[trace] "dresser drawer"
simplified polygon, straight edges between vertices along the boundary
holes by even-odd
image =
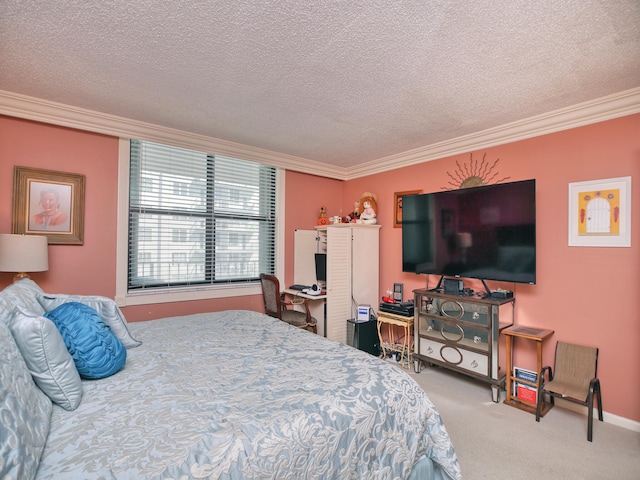
[[[450,345],[430,340],[426,338],[420,338],[419,345],[420,349],[418,353],[422,355],[440,362],[480,375],[486,376],[489,372],[488,368],[489,364],[488,360],[488,356],[462,349],[457,346]]]

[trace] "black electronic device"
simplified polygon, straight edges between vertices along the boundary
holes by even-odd
[[[424,194],[403,196],[402,249],[403,271],[453,277],[535,284],[536,280],[536,205],[535,180],[521,181]]]
[[[315,253],[315,261],[316,281],[320,283],[321,281],[324,285],[326,283],[327,267],[327,257],[326,253]]]
[[[445,278],[443,282],[444,293],[450,295],[458,295],[462,293],[463,289],[463,281],[458,279],[449,279]]]
[[[490,294],[491,298],[500,299],[504,299],[513,298],[513,292],[508,290],[500,289],[495,289],[490,292]]]
[[[375,319],[364,322],[359,322],[354,319],[347,319],[347,345],[369,353],[375,356],[379,356],[380,352],[380,343],[377,328],[377,323]]]
[[[298,284],[294,284],[290,286],[289,289],[298,291],[302,291],[311,288],[311,287],[307,285]]]
[[[393,297],[392,297],[395,301],[400,302],[404,301],[403,300],[403,289],[404,287],[402,283],[394,283]]]
[[[411,300],[407,302],[403,302],[391,303],[384,302],[380,303],[379,309],[384,312],[389,313],[410,317],[414,315],[414,304]]]

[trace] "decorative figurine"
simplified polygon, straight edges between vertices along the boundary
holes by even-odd
[[[329,224],[329,219],[327,218],[326,209],[323,205],[318,214],[318,220],[317,224],[321,226],[325,226]]]
[[[370,192],[365,192],[360,196],[359,209],[359,218],[356,223],[369,224],[377,224],[377,196]]]

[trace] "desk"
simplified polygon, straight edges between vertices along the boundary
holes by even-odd
[[[506,384],[506,398],[503,403],[534,414],[536,413],[536,404],[513,395],[513,389],[512,382],[517,382],[534,387],[539,391],[541,381],[542,359],[542,345],[544,340],[554,334],[554,330],[543,329],[521,326],[512,326],[503,330],[506,340],[506,359],[507,363]],[[537,350],[537,382],[532,382],[515,378],[514,375],[512,362],[513,352],[513,340],[515,337],[530,340],[536,342]],[[541,416],[543,416],[552,408],[551,404],[543,401],[541,411]]]
[[[326,337],[326,332],[327,328],[326,323],[327,319],[326,314],[326,294],[318,295],[312,295],[306,294],[301,291],[286,288],[282,290],[282,293],[293,296],[310,300],[309,307],[311,314],[318,322],[318,334]]]

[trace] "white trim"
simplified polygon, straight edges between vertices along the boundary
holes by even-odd
[[[303,158],[284,154],[184,131],[116,116],[81,108],[0,90],[0,114],[108,135],[130,139],[132,138],[154,142],[257,162],[284,169],[298,171],[331,178],[342,178],[345,169]]]
[[[390,156],[346,168],[239,144],[223,140],[111,115],[0,90],[0,114],[126,138],[136,138],[264,163],[277,167],[342,180],[348,180],[425,162],[449,156],[522,140],[629,115],[640,113],[640,86],[632,89],[537,116]]]
[[[171,290],[154,289],[149,291],[142,291],[126,294],[124,298],[120,298],[116,297],[116,303],[121,307],[125,306],[155,304],[208,299],[225,298],[243,296],[256,295],[261,294],[261,286],[256,282],[239,285],[228,286],[184,287],[184,290],[179,289]]]
[[[594,100],[482,131],[371,161],[348,169],[346,173],[347,180],[417,164],[450,156],[514,142],[634,114],[640,113],[640,87],[638,87]]]
[[[636,432],[640,432],[640,422],[636,421],[610,413],[603,409],[603,422],[630,430]],[[587,417],[588,413],[588,409],[583,406],[573,402],[567,401],[557,397],[555,400],[555,407],[562,408]],[[594,408],[593,416],[594,428],[597,428],[596,424],[599,423],[597,407]]]
[[[285,268],[285,213],[286,209],[285,180],[286,177],[284,169],[277,169],[276,186],[276,200],[277,210],[276,229],[275,274],[281,283],[284,284]]]
[[[128,260],[128,221],[129,187],[130,147],[130,140],[121,138],[119,142],[118,175],[117,221],[116,226],[116,288],[115,301],[120,306],[127,306],[127,282]]]

